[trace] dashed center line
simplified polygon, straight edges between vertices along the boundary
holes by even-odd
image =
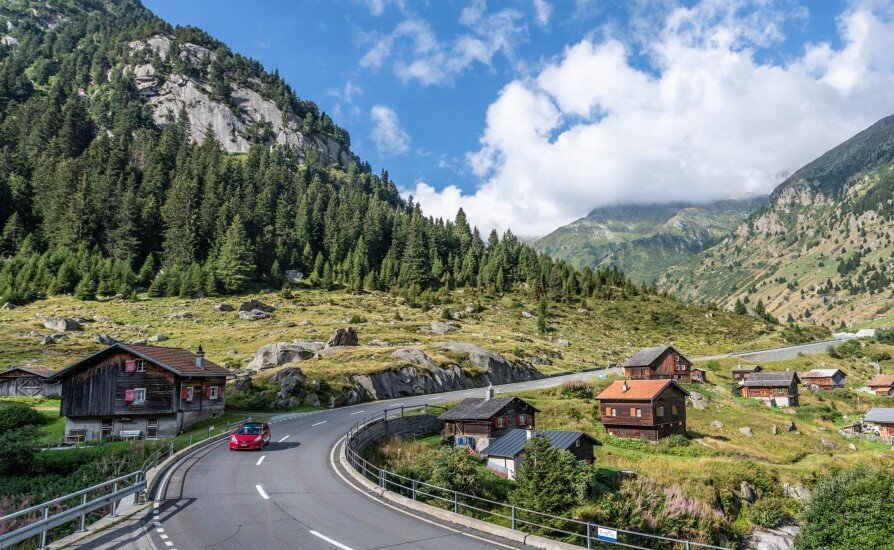
[[[263,499],[267,500],[270,498],[267,494],[264,489],[261,485],[256,485],[256,488],[259,493]]]
[[[278,441],[278,442],[282,442],[289,438],[290,436],[291,435],[287,435],[285,436]]]
[[[330,538],[315,531],[311,530],[310,533],[319,538],[343,550],[353,550],[353,549],[334,540]]]
[[[364,413],[362,412],[366,412],[363,410],[359,410],[361,411],[358,411],[350,413],[350,415],[354,415]]]
[[[317,426],[323,424],[327,422],[325,420],[311,425],[311,427]]]
[[[260,466],[262,462],[263,462],[266,457],[266,455],[264,455],[260,457],[256,464],[258,466]]]

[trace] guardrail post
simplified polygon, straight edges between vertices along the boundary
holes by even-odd
[[[586,525],[586,536],[587,548],[591,550],[591,524],[588,522]]]
[[[511,527],[514,531],[516,528],[516,508],[513,504],[511,507]]]
[[[117,517],[117,514],[116,507],[114,499],[110,504],[111,509],[110,513],[110,517]],[[113,493],[117,491],[118,487],[118,483],[116,481],[113,485]]]
[[[690,550],[690,541],[686,540],[688,541],[685,541],[685,548],[686,550]]]
[[[86,512],[80,516],[80,523],[78,532],[84,532],[86,529],[85,521],[86,523]],[[81,504],[86,506],[87,500],[87,495],[86,493],[82,495]]]
[[[40,544],[39,548],[42,550],[46,548],[47,531],[45,529],[41,534],[40,540]],[[43,515],[44,519],[49,519],[49,507],[45,506],[43,511],[44,511]]]
[[[417,500],[417,482],[414,478],[412,481],[412,498],[414,501]]]
[[[173,440],[169,442],[169,459],[174,453],[174,442]]]
[[[454,489],[453,493],[454,499],[454,513],[459,513],[458,497],[458,493]]]
[[[193,435],[191,432],[189,435],[188,441],[188,445],[191,446],[193,442]]]

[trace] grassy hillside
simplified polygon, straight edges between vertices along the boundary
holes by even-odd
[[[592,211],[587,216],[558,229],[534,243],[535,248],[579,267],[617,265],[636,282],[653,282],[670,267],[685,261],[729,234],[751,213],[761,206],[766,198],[760,197],[752,199],[719,201],[703,205],[680,203],[653,205],[632,205],[600,208]]]
[[[389,355],[398,346],[421,346],[436,360],[451,361],[431,345],[448,340],[474,343],[513,359],[540,358],[544,373],[578,371],[617,362],[640,347],[668,342],[693,355],[772,346],[784,343],[779,328],[745,316],[738,316],[686,305],[658,296],[641,296],[623,300],[590,300],[586,306],[557,304],[549,305],[549,333],[538,333],[537,320],[522,314],[537,311],[537,304],[524,293],[509,293],[499,296],[455,290],[441,304],[424,307],[386,293],[372,292],[358,294],[308,289],[291,292],[260,294],[259,299],[278,308],[269,320],[241,321],[234,312],[217,312],[211,308],[220,298],[187,299],[167,298],[145,298],[136,300],[80,301],[70,297],[54,297],[10,310],[0,310],[0,339],[5,343],[0,368],[28,362],[55,369],[102,347],[92,337],[104,333],[125,342],[164,334],[170,338],[159,345],[204,347],[210,359],[231,368],[242,368],[261,345],[279,341],[326,340],[337,327],[355,326],[362,344],[300,365],[309,376],[337,384],[348,374],[386,370],[395,366]],[[43,327],[42,316],[66,316],[86,319],[84,332],[67,332],[68,339],[55,345],[41,345],[39,337],[30,335],[31,331],[45,335],[53,332]],[[433,321],[444,319],[444,309],[466,315],[457,322],[459,328],[443,336],[421,331]],[[237,306],[249,295],[225,299]],[[369,345],[375,339],[386,341],[388,345]],[[468,305],[477,312],[465,314]]]

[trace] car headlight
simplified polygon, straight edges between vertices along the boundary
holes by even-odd
[[[230,442],[233,443],[238,443],[238,441],[235,435],[233,437],[232,435]]]
[[[254,442],[258,442],[262,441],[263,437],[264,436],[260,435],[254,439]]]

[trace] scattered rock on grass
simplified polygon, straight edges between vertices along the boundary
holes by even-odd
[[[723,428],[723,424],[720,420],[715,420],[710,423],[710,427],[714,429],[719,429]]]
[[[235,310],[234,306],[226,302],[221,302],[213,305],[213,310],[221,312],[230,312]]]
[[[352,326],[347,328],[340,328],[335,331],[326,343],[326,347],[349,346],[358,346],[358,339],[356,331]]]
[[[259,309],[253,309],[255,310],[246,311],[240,310],[237,314],[240,319],[250,321],[254,321],[269,318],[271,317],[270,313]]]
[[[740,427],[739,430],[741,434],[747,437],[753,437],[754,435],[752,428],[746,426],[744,427]]]
[[[83,331],[83,326],[77,320],[64,317],[46,317],[43,322],[44,327],[53,330],[61,332],[70,331]]]
[[[693,406],[697,410],[703,410],[707,408],[708,404],[708,400],[705,396],[694,390],[690,390],[689,399]]]

